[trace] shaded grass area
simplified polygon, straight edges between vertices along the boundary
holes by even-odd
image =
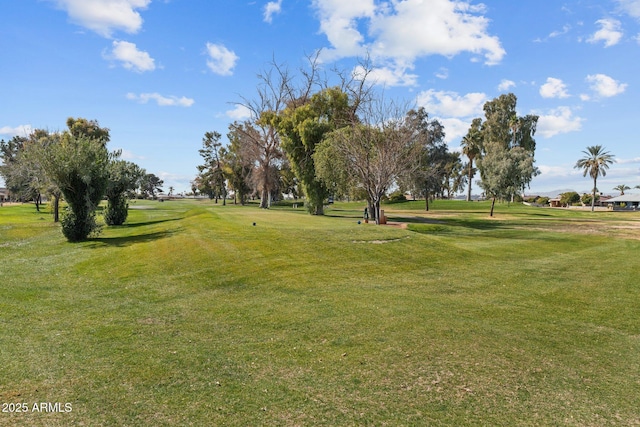
[[[28,206],[0,210],[0,254],[3,264],[0,293],[0,402],[71,402],[72,413],[0,414],[0,425],[562,425],[632,425],[640,423],[640,314],[637,255],[640,241],[621,237],[572,231],[567,224],[593,222],[599,227],[621,222],[619,217],[498,205],[499,220],[489,220],[485,204],[441,206],[426,215],[410,205],[395,205],[389,214],[416,219],[405,229],[358,224],[360,204],[337,204],[328,210],[329,217],[313,217],[287,206],[265,210],[201,202],[136,202],[148,209],[132,209],[126,225],[105,229],[101,236],[79,244],[66,244],[57,226],[33,214]]]

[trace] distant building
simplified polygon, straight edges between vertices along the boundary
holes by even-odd
[[[640,208],[640,194],[627,194],[619,196],[610,198],[604,202],[609,207],[614,210],[625,209],[629,209],[636,210]]]
[[[557,197],[549,199],[549,206],[552,207],[560,207],[564,206],[562,205],[560,196]]]
[[[0,188],[0,203],[2,203],[3,202],[9,198],[8,191],[6,188]]]

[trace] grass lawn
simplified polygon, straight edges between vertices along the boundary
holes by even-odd
[[[384,206],[390,221],[407,223],[406,227],[359,224],[363,203],[334,204],[324,217],[314,217],[285,205],[262,211],[254,206],[220,206],[208,201],[136,201],[125,226],[104,228],[102,235],[79,244],[67,243],[48,212],[36,213],[33,205],[3,206],[0,213],[0,426],[174,426],[343,425],[408,426],[437,425],[602,426],[640,425],[640,212],[583,212],[497,204],[495,219],[488,218],[489,203],[436,202],[424,213],[422,201]]]

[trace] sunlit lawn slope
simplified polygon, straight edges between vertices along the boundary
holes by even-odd
[[[496,219],[488,219],[488,203],[436,202],[427,214],[419,201],[384,207],[391,221],[408,222],[407,228],[358,224],[364,205],[355,203],[332,206],[325,217],[313,217],[285,205],[269,210],[192,201],[137,202],[125,226],[106,228],[100,236],[80,244],[68,244],[47,212],[38,213],[29,205],[0,208],[0,403],[27,403],[28,413],[0,413],[0,426],[136,425],[394,425],[637,425],[640,421],[640,294],[638,214],[573,212],[510,205],[498,205]],[[71,412],[32,412],[32,405],[41,402],[71,403]]]

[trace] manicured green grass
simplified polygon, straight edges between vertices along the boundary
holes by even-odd
[[[266,210],[201,201],[135,202],[125,226],[105,228],[100,236],[78,244],[67,243],[47,212],[37,214],[32,205],[0,207],[0,403],[28,403],[30,413],[0,413],[0,425],[60,426],[77,425],[241,425],[532,425],[637,425],[640,421],[640,346],[639,213],[582,212],[498,205],[495,219],[488,218],[488,203],[435,202],[430,212],[423,212],[423,201],[384,206],[391,222],[408,222],[408,228],[359,224],[363,203],[333,204],[325,217],[314,217],[285,205]],[[31,413],[35,402],[71,403],[71,413]]]

